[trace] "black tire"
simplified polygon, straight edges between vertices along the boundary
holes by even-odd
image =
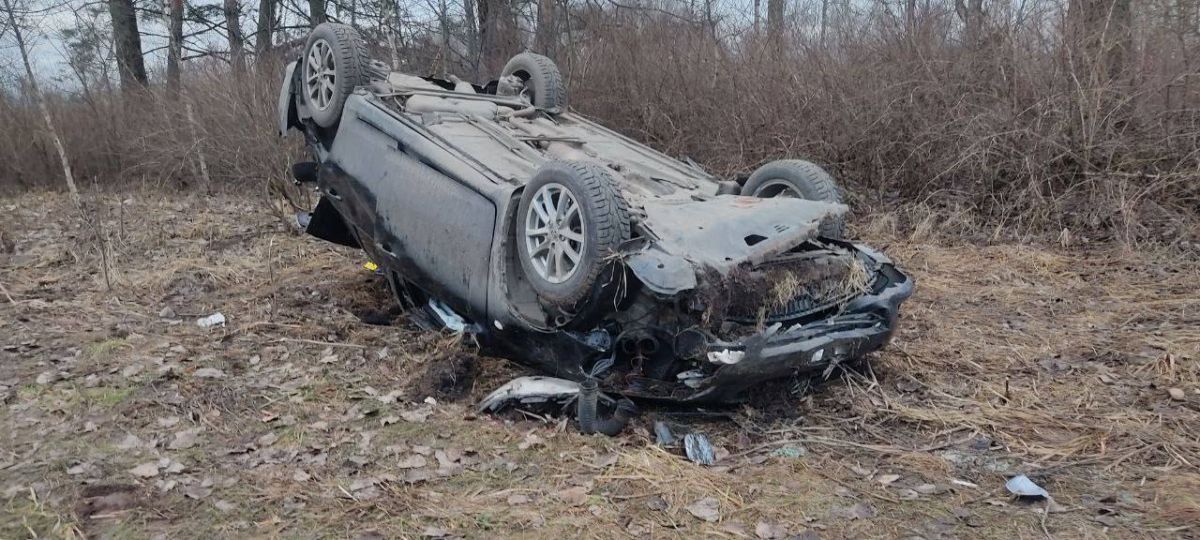
[[[801,160],[777,160],[766,164],[757,169],[746,182],[741,191],[741,195],[765,198],[780,196],[797,196],[802,199],[843,204],[841,193],[835,181],[825,170],[813,163]],[[831,218],[822,223],[819,230],[821,236],[834,239],[842,239],[845,234],[845,218],[840,216],[835,218]],[[786,194],[789,187],[794,194]]]
[[[549,58],[535,53],[525,52],[515,56],[507,62],[502,71],[501,76],[515,75],[525,83],[524,91],[530,98],[531,103],[537,107],[555,112],[565,111],[567,106],[567,91],[561,74],[555,63]]]
[[[328,128],[336,126],[340,119],[344,103],[355,88],[369,83],[370,61],[365,42],[354,28],[347,25],[326,22],[317,26],[308,37],[301,60],[301,72],[299,93],[314,122],[322,127]],[[323,45],[332,53],[326,58],[333,63],[333,78],[328,98],[323,94],[327,89],[310,86],[313,79],[314,61],[319,65],[323,63],[315,60],[313,48]],[[315,57],[326,57],[321,49]],[[323,66],[328,70],[328,63]]]
[[[566,310],[574,310],[583,299],[605,294],[605,290],[597,289],[615,285],[611,269],[616,268],[616,261],[610,256],[631,236],[627,205],[610,170],[600,164],[572,161],[552,161],[543,165],[524,189],[517,213],[516,241],[519,259],[527,279],[544,304]],[[533,201],[542,188],[557,189],[554,185],[560,186],[569,192],[578,205],[582,226],[581,236],[586,240],[577,251],[580,255],[572,273],[561,282],[553,282],[542,274],[546,268],[540,270],[532,255],[528,237]]]

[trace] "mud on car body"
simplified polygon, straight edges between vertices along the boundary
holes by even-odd
[[[550,59],[527,52],[512,58],[497,79],[483,85],[392,72],[366,56],[364,44],[352,28],[327,22],[314,29],[300,58],[287,67],[278,109],[281,132],[301,131],[316,161],[294,166],[297,181],[315,184],[322,195],[305,228],[316,237],[362,249],[381,267],[400,302],[466,319],[484,344],[555,377],[581,381],[595,376],[602,389],[631,397],[677,402],[708,403],[737,401],[759,382],[828,369],[884,347],[894,331],[899,306],[913,291],[913,282],[882,253],[842,239],[847,209],[832,178],[813,163],[790,159],[766,164],[742,183],[718,180],[691,161],[673,159],[569,111],[563,79]]]

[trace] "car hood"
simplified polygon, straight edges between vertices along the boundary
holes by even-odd
[[[641,223],[652,240],[646,247],[626,258],[626,264],[643,283],[653,291],[662,294],[673,294],[697,287],[697,271],[711,270],[725,276],[730,270],[746,263],[756,265],[815,236],[823,219],[844,215],[849,209],[842,204],[787,198],[760,198],[725,195],[699,201],[649,200],[644,203],[645,217]]]

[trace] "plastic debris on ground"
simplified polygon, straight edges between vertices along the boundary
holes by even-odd
[[[664,421],[656,421],[653,426],[657,444],[661,446],[669,446],[673,445],[677,442],[677,438],[671,431],[670,427]]]
[[[195,324],[202,328],[210,328],[214,326],[224,326],[226,322],[225,316],[221,312],[216,312],[211,315],[198,319]]]
[[[676,376],[681,382],[691,388],[695,388],[699,387],[701,380],[706,377],[705,373],[697,369],[690,370],[679,373]]]
[[[430,300],[428,304],[430,308],[438,317],[443,324],[449,329],[454,332],[463,332],[466,327],[466,323],[464,319],[447,306],[439,301],[435,300]]]
[[[703,465],[713,465],[715,462],[715,456],[714,449],[704,434],[690,433],[684,436],[684,443],[685,453],[688,459],[696,463]]]
[[[708,359],[711,363],[725,365],[730,365],[738,363],[745,355],[745,351],[726,350],[709,352],[707,355]]]
[[[1051,498],[1048,492],[1024,475],[1018,475],[1009,479],[1005,485],[1009,492],[1019,497],[1043,498],[1047,499]]]

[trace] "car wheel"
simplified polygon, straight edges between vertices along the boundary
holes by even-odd
[[[515,90],[519,93],[526,95],[534,106],[544,109],[560,111],[565,111],[567,104],[567,92],[560,72],[556,65],[550,58],[530,52],[525,52],[515,56],[507,62],[502,71],[501,77],[515,76],[520,80],[521,86]]]
[[[742,195],[762,198],[779,197],[786,197],[825,202],[842,203],[842,197],[836,182],[825,170],[813,163],[801,160],[778,160],[766,164],[756,170],[746,182],[741,191]],[[844,237],[845,231],[844,217],[829,218],[820,225],[819,234],[827,238],[840,239]]]
[[[518,208],[517,245],[521,264],[528,281],[544,303],[558,308],[573,309],[584,299],[600,292],[613,281],[607,270],[615,268],[615,261],[611,256],[630,236],[628,210],[610,170],[600,164],[571,161],[551,161],[542,166],[525,188]]]
[[[356,30],[348,25],[332,23],[322,23],[313,30],[307,41],[302,59],[302,98],[313,119],[319,126],[328,128],[336,125],[340,119],[344,103],[355,88],[368,83],[369,58],[365,43]]]

